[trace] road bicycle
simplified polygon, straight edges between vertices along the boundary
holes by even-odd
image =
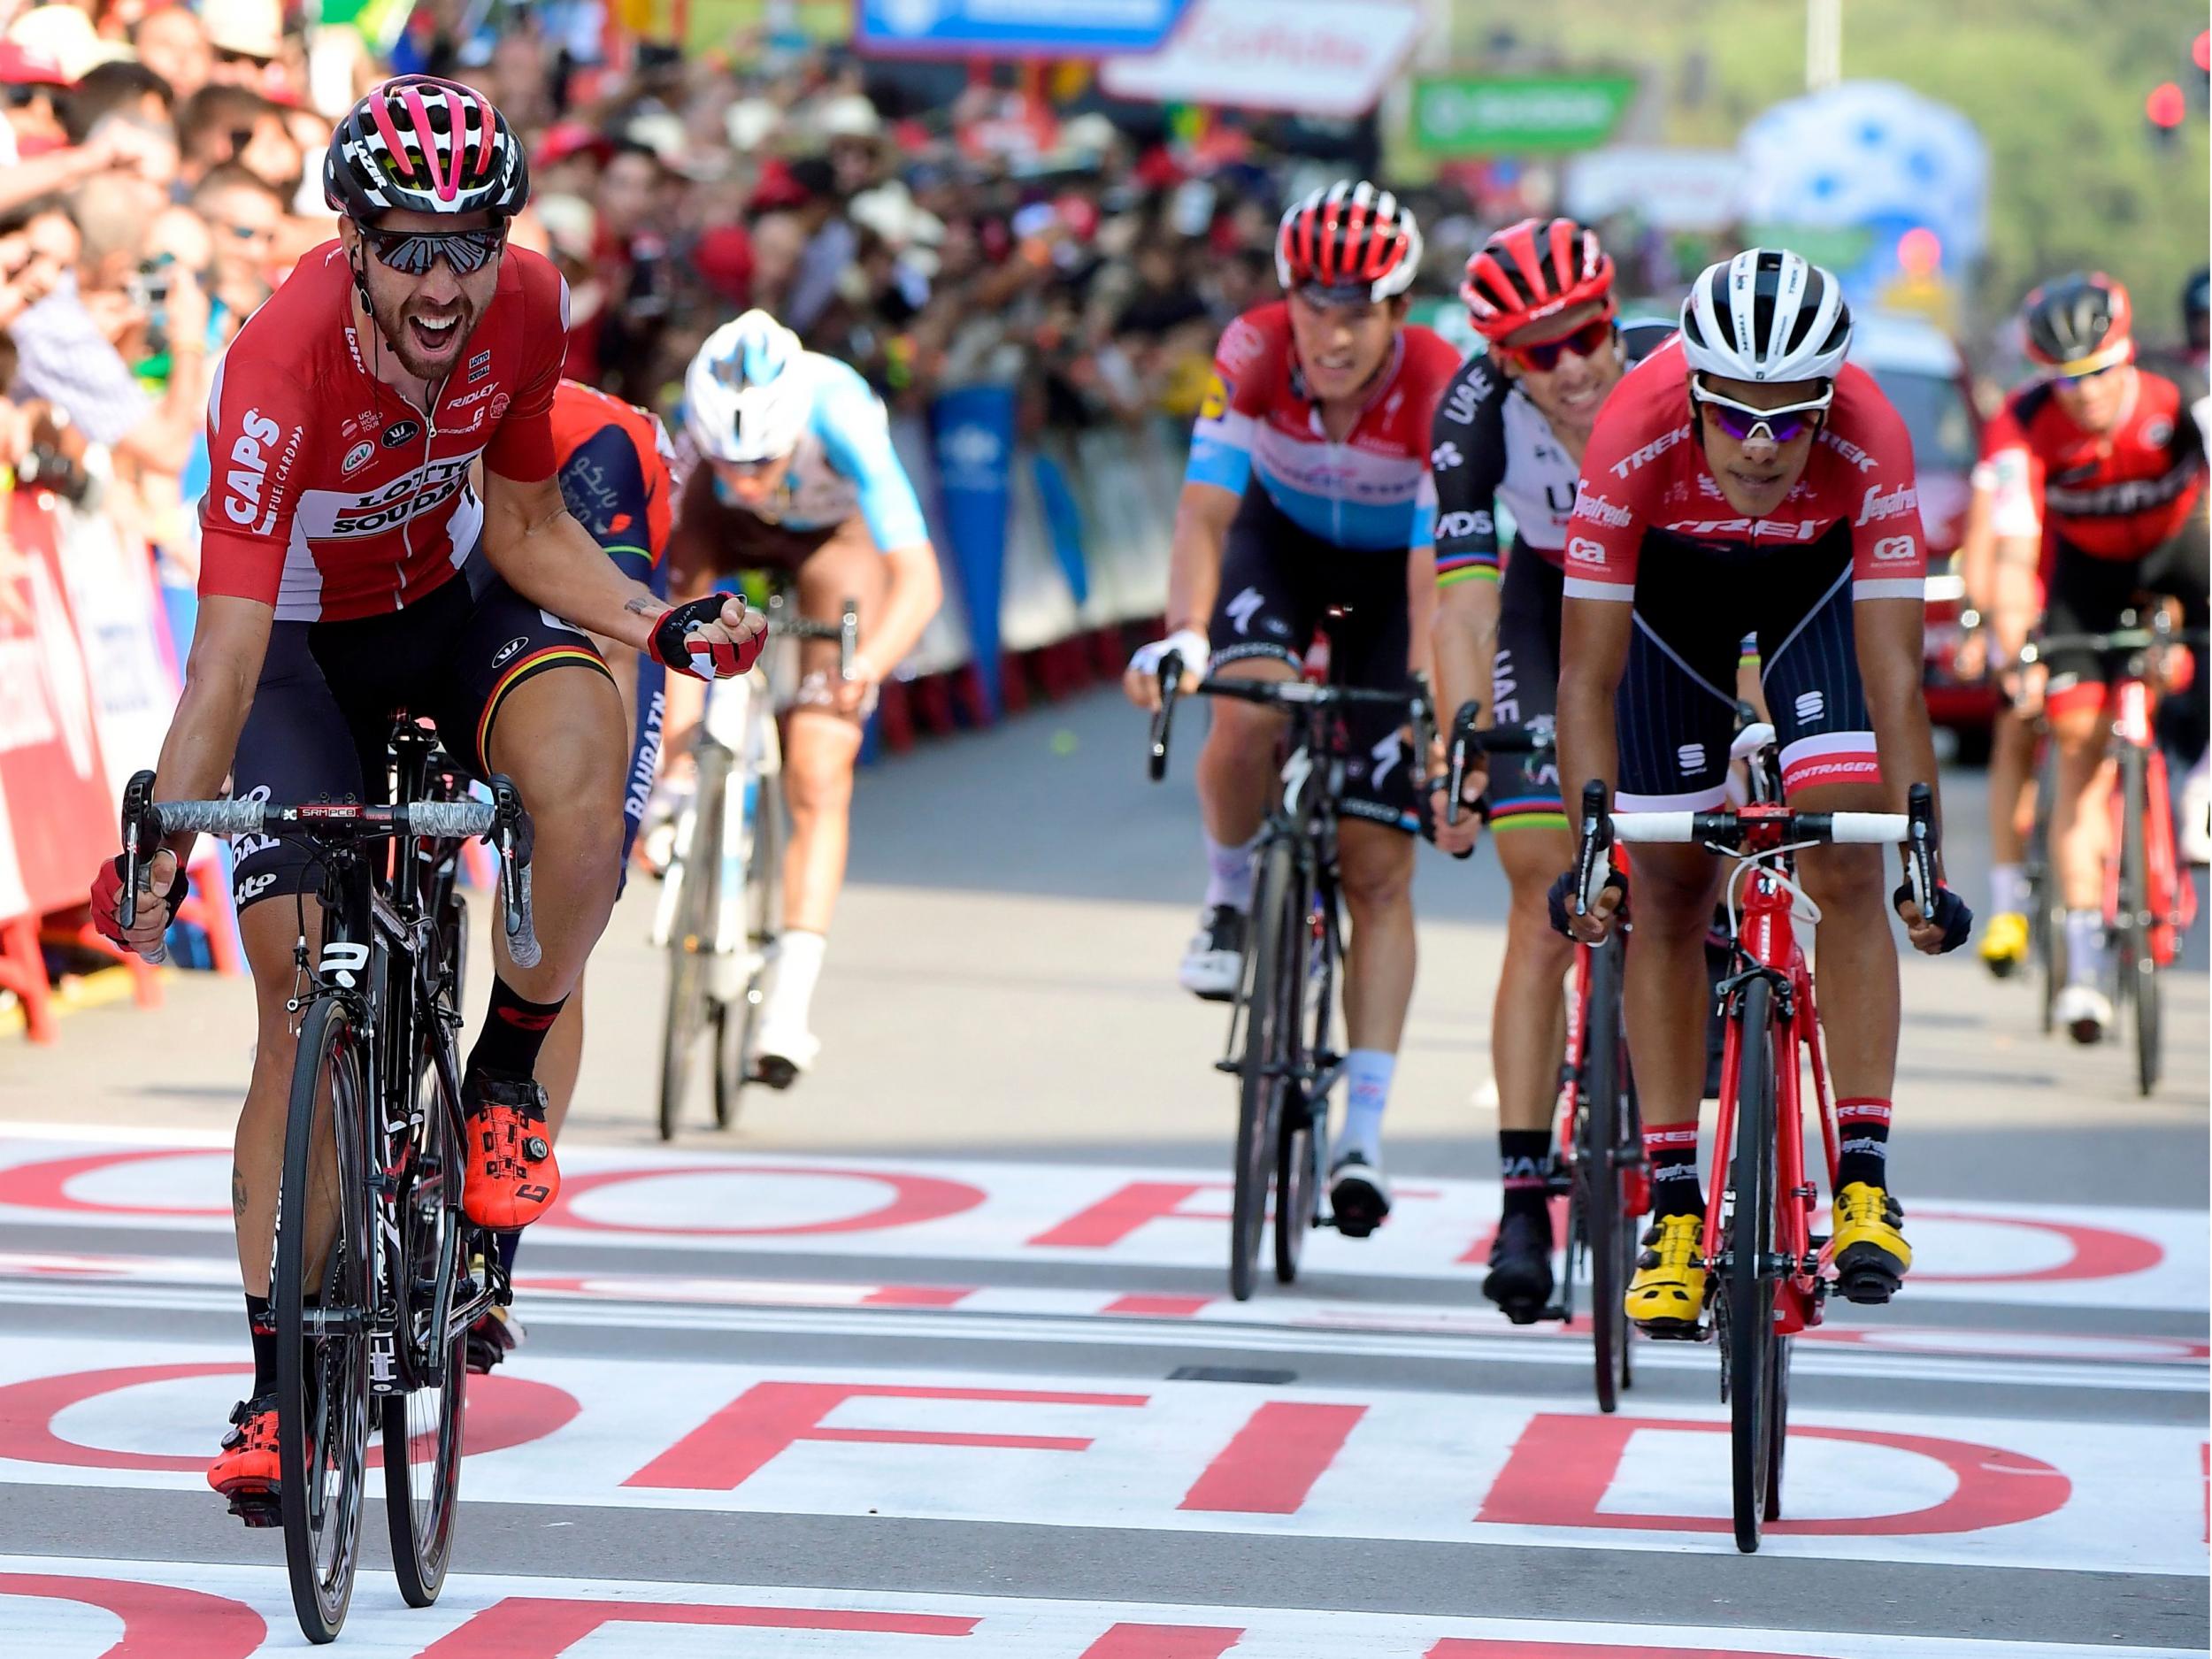
[[[2023,649],[2024,664],[2063,652],[2093,652],[2105,666],[2110,716],[2108,749],[2117,772],[2108,802],[2113,855],[2107,859],[2102,900],[2105,929],[2112,944],[2109,992],[2116,1010],[2131,1007],[2138,1092],[2146,1097],[2154,1091],[2162,1071],[2160,972],[2174,961],[2196,907],[2193,886],[2177,853],[2172,803],[2166,759],[2154,730],[2153,656],[2179,644],[2201,650],[2208,636],[2201,631],[2178,631],[2161,607],[2144,622],[2134,611],[2123,611],[2119,627],[2108,633],[2041,636]],[[2046,947],[2045,1030],[2050,1029],[2050,1006],[2067,973],[2061,925]],[[2041,837],[2041,863],[2050,858],[2047,833]],[[2039,801],[2039,823],[2048,810]]]
[[[1566,1201],[1566,1223],[1555,1297],[1537,1317],[1573,1325],[1578,1284],[1588,1279],[1595,1394],[1601,1411],[1615,1412],[1620,1393],[1632,1386],[1631,1326],[1623,1305],[1638,1250],[1638,1223],[1648,1204],[1648,1180],[1622,1002],[1624,941],[1617,932],[1598,947],[1578,943],[1566,1007],[1566,1044],[1562,1062],[1549,1180],[1551,1196]],[[1546,726],[1476,729],[1479,707],[1471,702],[1455,714],[1448,751],[1447,822],[1457,822],[1468,764],[1474,753],[1539,755],[1554,752],[1554,733]]]
[[[1412,729],[1414,757],[1428,756],[1434,715],[1425,687],[1389,691],[1344,685],[1335,666],[1346,658],[1333,635],[1348,613],[1336,610],[1321,622],[1332,664],[1330,681],[1206,679],[1197,694],[1244,701],[1289,714],[1279,799],[1263,821],[1254,851],[1256,873],[1242,982],[1233,1004],[1226,1054],[1216,1068],[1240,1079],[1240,1102],[1231,1227],[1230,1290],[1240,1302],[1252,1296],[1272,1197],[1274,1270],[1279,1283],[1294,1283],[1310,1230],[1338,1225],[1325,1205],[1328,1168],[1328,1099],[1345,1067],[1333,1034],[1336,980],[1344,953],[1338,833],[1340,805],[1352,744],[1345,716],[1357,708],[1390,708],[1403,716]],[[1151,722],[1149,771],[1155,782],[1165,776],[1170,733],[1183,673],[1180,657],[1171,652],[1160,664],[1161,705]]]
[[[793,1079],[787,1061],[757,1059],[753,1045],[780,926],[784,812],[772,650],[750,673],[710,684],[695,753],[696,785],[676,815],[672,851],[655,915],[649,942],[667,952],[670,972],[663,1033],[658,1125],[663,1141],[674,1139],[692,1088],[703,1040],[710,1034],[712,1092],[716,1126],[726,1130],[735,1120],[743,1088],[756,1080],[780,1089]],[[825,639],[838,641],[840,680],[849,680],[859,633],[856,600],[847,598],[837,624],[818,623],[786,613],[787,595],[779,591],[767,603],[771,639]]]
[[[1733,1533],[1740,1551],[1756,1551],[1764,1522],[1780,1517],[1793,1338],[1821,1322],[1824,1299],[1839,1286],[1827,1240],[1811,1232],[1819,1190],[1805,1164],[1806,1072],[1832,1194],[1836,1190],[1838,1139],[1810,970],[1796,927],[1817,924],[1818,911],[1794,879],[1794,853],[1820,843],[1901,845],[1909,890],[1924,914],[1932,913],[1936,835],[1932,790],[1924,783],[1910,786],[1907,813],[1800,812],[1772,798],[1770,761],[1747,805],[1712,811],[1609,812],[1602,784],[1586,786],[1577,874],[1582,905],[1597,903],[1616,843],[1698,844],[1734,862],[1724,887],[1732,972],[1718,987],[1725,1020],[1716,1146],[1728,1149],[1728,1178],[1712,1183],[1701,1238],[1708,1302],[1688,1338],[1719,1340],[1722,1397],[1730,1409]],[[1763,723],[1741,734],[1739,747],[1768,749],[1775,734]]]
[[[298,1043],[288,1100],[271,1283],[278,1352],[279,1493],[233,1500],[248,1525],[282,1526],[294,1611],[311,1643],[334,1640],[346,1617],[356,1574],[373,1415],[381,1437],[387,1521],[396,1578],[410,1606],[435,1601],[451,1561],[463,1440],[466,1332],[481,1314],[511,1299],[491,1233],[467,1221],[462,1204],[466,1160],[457,1049],[467,927],[456,870],[461,841],[480,836],[497,849],[507,948],[519,967],[540,958],[532,919],[529,819],[511,781],[492,775],[489,802],[466,799],[467,780],[424,727],[399,715],[389,739],[390,805],[325,802],[286,806],[255,798],[155,803],[151,772],[131,780],[123,803],[123,926],[134,924],[145,864],[164,837],[189,833],[272,837],[305,844],[317,867],[321,937],[310,948],[303,900],[291,1009]]]

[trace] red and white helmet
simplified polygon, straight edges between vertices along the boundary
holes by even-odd
[[[1276,243],[1278,278],[1286,291],[1313,286],[1379,301],[1405,292],[1416,276],[1423,245],[1417,220],[1393,194],[1365,180],[1345,180],[1314,192],[1289,208],[1280,221]]]
[[[486,97],[466,86],[426,75],[397,77],[373,88],[337,124],[324,163],[326,201],[332,209],[370,226],[389,211],[403,210],[442,216],[488,212],[499,219],[512,218],[528,201],[530,188],[526,159],[505,120]]]
[[[1589,228],[1564,217],[1545,222],[1531,217],[1499,230],[1469,259],[1460,293],[1477,332],[1494,344],[1527,326],[1590,301],[1603,301],[1607,316],[1613,311],[1614,265]]]

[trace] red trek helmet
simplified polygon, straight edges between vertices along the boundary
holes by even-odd
[[[1415,217],[1393,194],[1367,181],[1347,180],[1315,191],[1291,206],[1279,222],[1275,248],[1278,277],[1286,292],[1315,287],[1349,299],[1382,300],[1405,292],[1416,277],[1423,240]]]
[[[1460,292],[1476,331],[1494,345],[1525,326],[1587,302],[1603,301],[1605,317],[1613,315],[1614,264],[1601,249],[1594,230],[1563,216],[1546,222],[1531,217],[1499,230],[1469,259]]]

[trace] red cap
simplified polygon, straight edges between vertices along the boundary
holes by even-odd
[[[813,198],[811,193],[795,178],[787,164],[780,157],[772,157],[761,164],[755,188],[747,204],[747,211],[755,214],[804,205]]]
[[[0,39],[0,85],[45,85],[65,88],[72,84],[57,62],[45,55],[27,49],[13,41]]]
[[[710,229],[701,235],[694,250],[694,267],[707,287],[731,303],[741,306],[749,303],[755,260],[749,235],[742,226],[730,225]]]
[[[603,164],[613,150],[606,137],[583,122],[567,121],[553,124],[544,134],[531,165],[541,169],[556,165],[580,154],[591,153]]]

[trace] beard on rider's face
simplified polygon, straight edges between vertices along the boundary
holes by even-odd
[[[465,292],[453,291],[435,300],[416,292],[399,298],[377,295],[373,312],[378,330],[408,373],[424,380],[440,380],[450,373],[477,319],[477,310]]]

